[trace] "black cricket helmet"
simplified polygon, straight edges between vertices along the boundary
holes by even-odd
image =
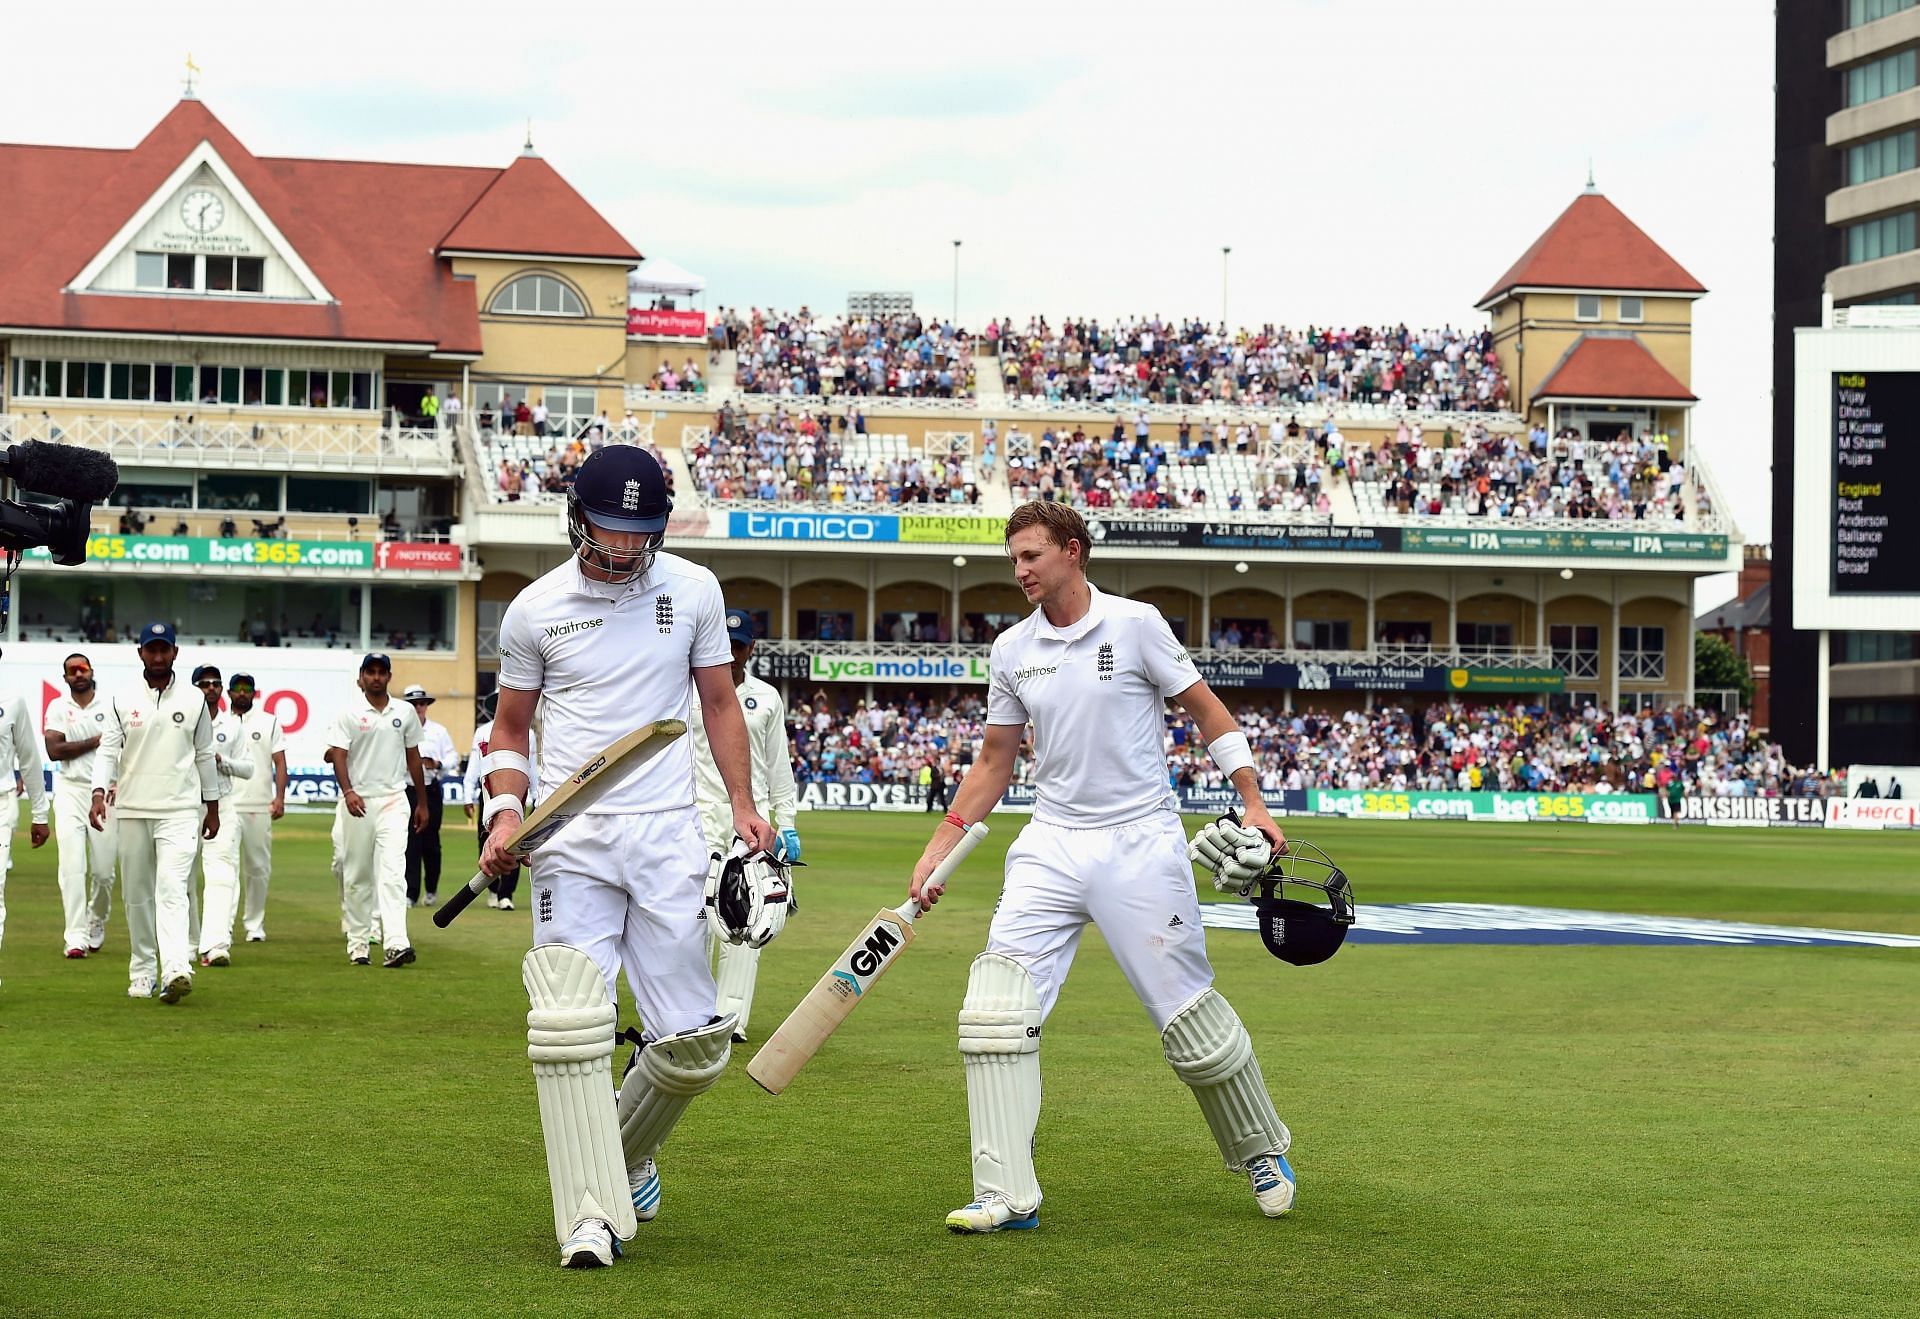
[[[1340,948],[1355,919],[1355,904],[1348,877],[1321,849],[1311,844],[1289,839],[1286,852],[1274,857],[1266,873],[1257,881],[1259,892],[1250,899],[1257,909],[1260,933],[1268,950],[1280,960],[1303,967],[1329,960]],[[1319,891],[1329,900],[1330,906],[1281,896],[1285,884]]]

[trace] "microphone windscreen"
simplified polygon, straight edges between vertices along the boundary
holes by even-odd
[[[6,455],[6,464],[13,479],[19,486],[34,493],[95,503],[104,501],[112,494],[118,483],[118,465],[106,454],[76,445],[28,440],[10,447]]]

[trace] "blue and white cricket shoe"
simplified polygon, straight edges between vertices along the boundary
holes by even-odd
[[[989,1194],[947,1215],[945,1224],[950,1231],[961,1234],[987,1233],[1005,1230],[1030,1230],[1038,1227],[1038,1208],[1023,1214],[1015,1212],[1004,1198],[996,1194]]]
[[[579,1223],[561,1248],[562,1267],[575,1269],[611,1266],[614,1260],[616,1248],[611,1229],[607,1223],[598,1219],[586,1219]]]
[[[636,1220],[643,1223],[651,1221],[658,1215],[662,1190],[662,1182],[654,1159],[649,1157],[638,1167],[629,1171],[629,1184]]]
[[[1295,1197],[1295,1174],[1283,1154],[1271,1153],[1250,1158],[1246,1166],[1256,1201],[1264,1215],[1271,1217],[1279,1217],[1289,1212],[1293,1206]]]

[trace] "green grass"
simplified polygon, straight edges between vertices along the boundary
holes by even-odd
[[[1920,955],[1881,949],[1354,946],[1318,969],[1281,966],[1248,934],[1211,935],[1220,984],[1254,1032],[1270,1089],[1295,1133],[1300,1208],[1279,1222],[1258,1217],[1244,1182],[1224,1174],[1199,1115],[1098,938],[1090,933],[1046,1036],[1047,1102],[1037,1142],[1046,1203],[1038,1233],[954,1239],[940,1219],[968,1196],[966,1111],[952,1022],[998,888],[998,860],[1022,821],[1004,816],[897,970],[782,1098],[768,1098],[735,1069],[694,1107],[664,1153],[665,1210],[610,1273],[557,1270],[517,969],[529,916],[476,909],[444,933],[415,913],[420,965],[401,973],[346,965],[327,865],[324,816],[282,822],[267,945],[239,945],[233,968],[205,970],[180,1008],[124,998],[126,934],[118,909],[104,954],[64,962],[52,854],[15,846],[0,994],[0,1316],[206,1313],[327,1315],[600,1314],[1597,1314],[1912,1313],[1920,1146]],[[1920,838],[1807,832],[1291,821],[1348,866],[1362,901],[1500,901],[1920,932]],[[763,961],[754,1035],[763,1037],[877,905],[895,903],[928,822],[922,816],[809,815],[801,914]],[[448,821],[449,855],[468,861],[471,836]]]

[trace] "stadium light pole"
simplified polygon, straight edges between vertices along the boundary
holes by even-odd
[[[958,301],[960,249],[963,241],[955,238],[952,242],[953,248],[953,322],[956,329],[959,324]]]
[[[1222,246],[1222,333],[1226,331],[1228,319],[1229,258],[1232,250],[1230,246]]]

